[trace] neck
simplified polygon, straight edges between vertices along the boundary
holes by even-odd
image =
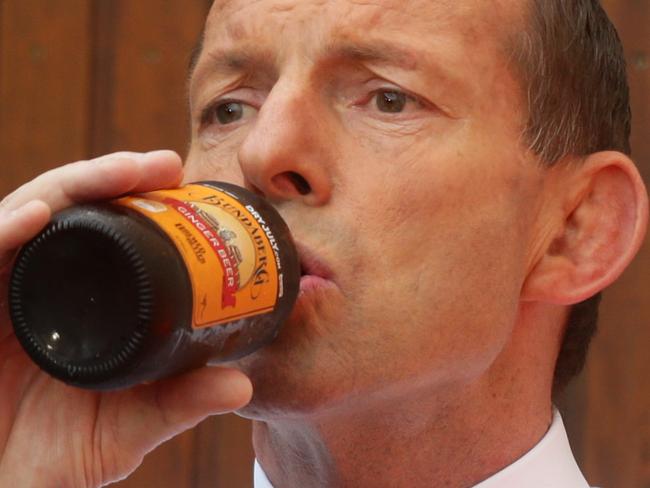
[[[511,341],[486,373],[469,384],[438,388],[423,388],[408,395],[401,395],[372,402],[365,398],[352,406],[337,408],[326,413],[285,418],[275,418],[254,422],[253,439],[257,458],[274,486],[336,487],[377,486],[406,487],[421,486],[424,479],[430,487],[463,487],[474,486],[512,463],[532,448],[546,433],[552,418],[550,395],[550,386],[555,358],[548,358],[549,343],[538,349],[541,338],[532,336],[538,328],[522,328],[514,332]],[[546,378],[541,382],[530,382],[531,378]]]
[[[536,444],[547,430],[551,419],[550,403],[544,408],[535,408],[531,402],[512,404],[506,401],[496,403],[487,412],[483,404],[467,402],[452,404],[437,399],[433,402],[427,398],[411,398],[408,404],[403,399],[394,404],[374,405],[368,410],[317,418],[254,422],[254,444],[259,461],[275,486],[379,486],[382,480],[389,480],[392,487],[409,487],[421,485],[423,480],[436,480],[435,485],[427,482],[427,486],[448,487],[473,486],[513,462]],[[423,410],[422,405],[438,405],[436,409]]]

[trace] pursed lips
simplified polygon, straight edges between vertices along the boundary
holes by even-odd
[[[335,278],[332,270],[328,264],[314,251],[302,243],[297,242],[296,246],[298,253],[300,262],[301,270],[300,291],[303,292],[309,290],[320,288],[333,283]]]

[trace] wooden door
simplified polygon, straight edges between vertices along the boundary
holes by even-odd
[[[604,293],[598,334],[592,345],[584,373],[572,384],[564,398],[561,407],[566,419],[573,449],[589,482],[593,485],[605,488],[611,487],[650,488],[650,327],[650,239],[646,239],[639,255],[620,280]],[[603,4],[617,27],[625,48],[631,92],[633,117],[632,144],[633,156],[641,171],[647,185],[650,189],[650,2],[633,0],[603,0]]]
[[[170,148],[185,153],[188,136],[185,88],[188,61],[211,0],[0,0],[0,196],[43,171],[60,164],[118,150],[143,150]],[[639,257],[621,280],[605,293],[600,331],[593,345],[585,372],[571,385],[561,404],[576,454],[590,482],[603,487],[650,488],[650,391],[647,380],[650,374],[650,241],[646,241]],[[167,443],[146,457],[140,469],[125,481],[112,485],[120,488],[251,487],[250,423],[233,415],[207,420],[195,429]],[[644,0],[604,0],[604,4],[617,25],[626,47],[634,111],[633,148],[646,182],[650,181],[650,2]]]
[[[168,148],[185,154],[189,135],[186,89],[188,63],[210,5],[211,0],[6,0],[0,3],[0,196],[4,195],[20,184],[61,163],[84,159],[119,150],[139,151]],[[194,429],[165,444],[146,457],[140,469],[126,480],[112,486],[121,488],[160,488],[247,487],[252,485],[252,452],[249,423],[233,414],[207,420]]]

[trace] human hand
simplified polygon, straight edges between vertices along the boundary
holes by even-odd
[[[194,426],[209,415],[230,411],[245,405],[252,395],[252,385],[243,373],[233,369],[207,367],[158,382],[121,391],[100,393],[73,388],[49,376],[32,363],[13,334],[8,312],[7,291],[11,263],[18,248],[38,233],[49,221],[51,214],[76,203],[177,186],[183,177],[180,157],[169,150],[151,153],[116,153],[93,160],[72,163],[45,173],[21,187],[0,202],[0,486],[85,488],[100,486],[124,478],[134,471],[147,453],[166,440]]]

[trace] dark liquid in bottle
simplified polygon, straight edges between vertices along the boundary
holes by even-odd
[[[289,230],[275,210],[264,200],[239,187],[223,183],[205,182],[169,192],[155,192],[110,202],[76,206],[58,213],[42,233],[22,248],[16,260],[10,284],[10,311],[16,336],[32,359],[44,370],[67,383],[91,389],[115,389],[157,379],[210,363],[234,360],[256,350],[273,339],[290,312],[298,293],[300,268]]]

